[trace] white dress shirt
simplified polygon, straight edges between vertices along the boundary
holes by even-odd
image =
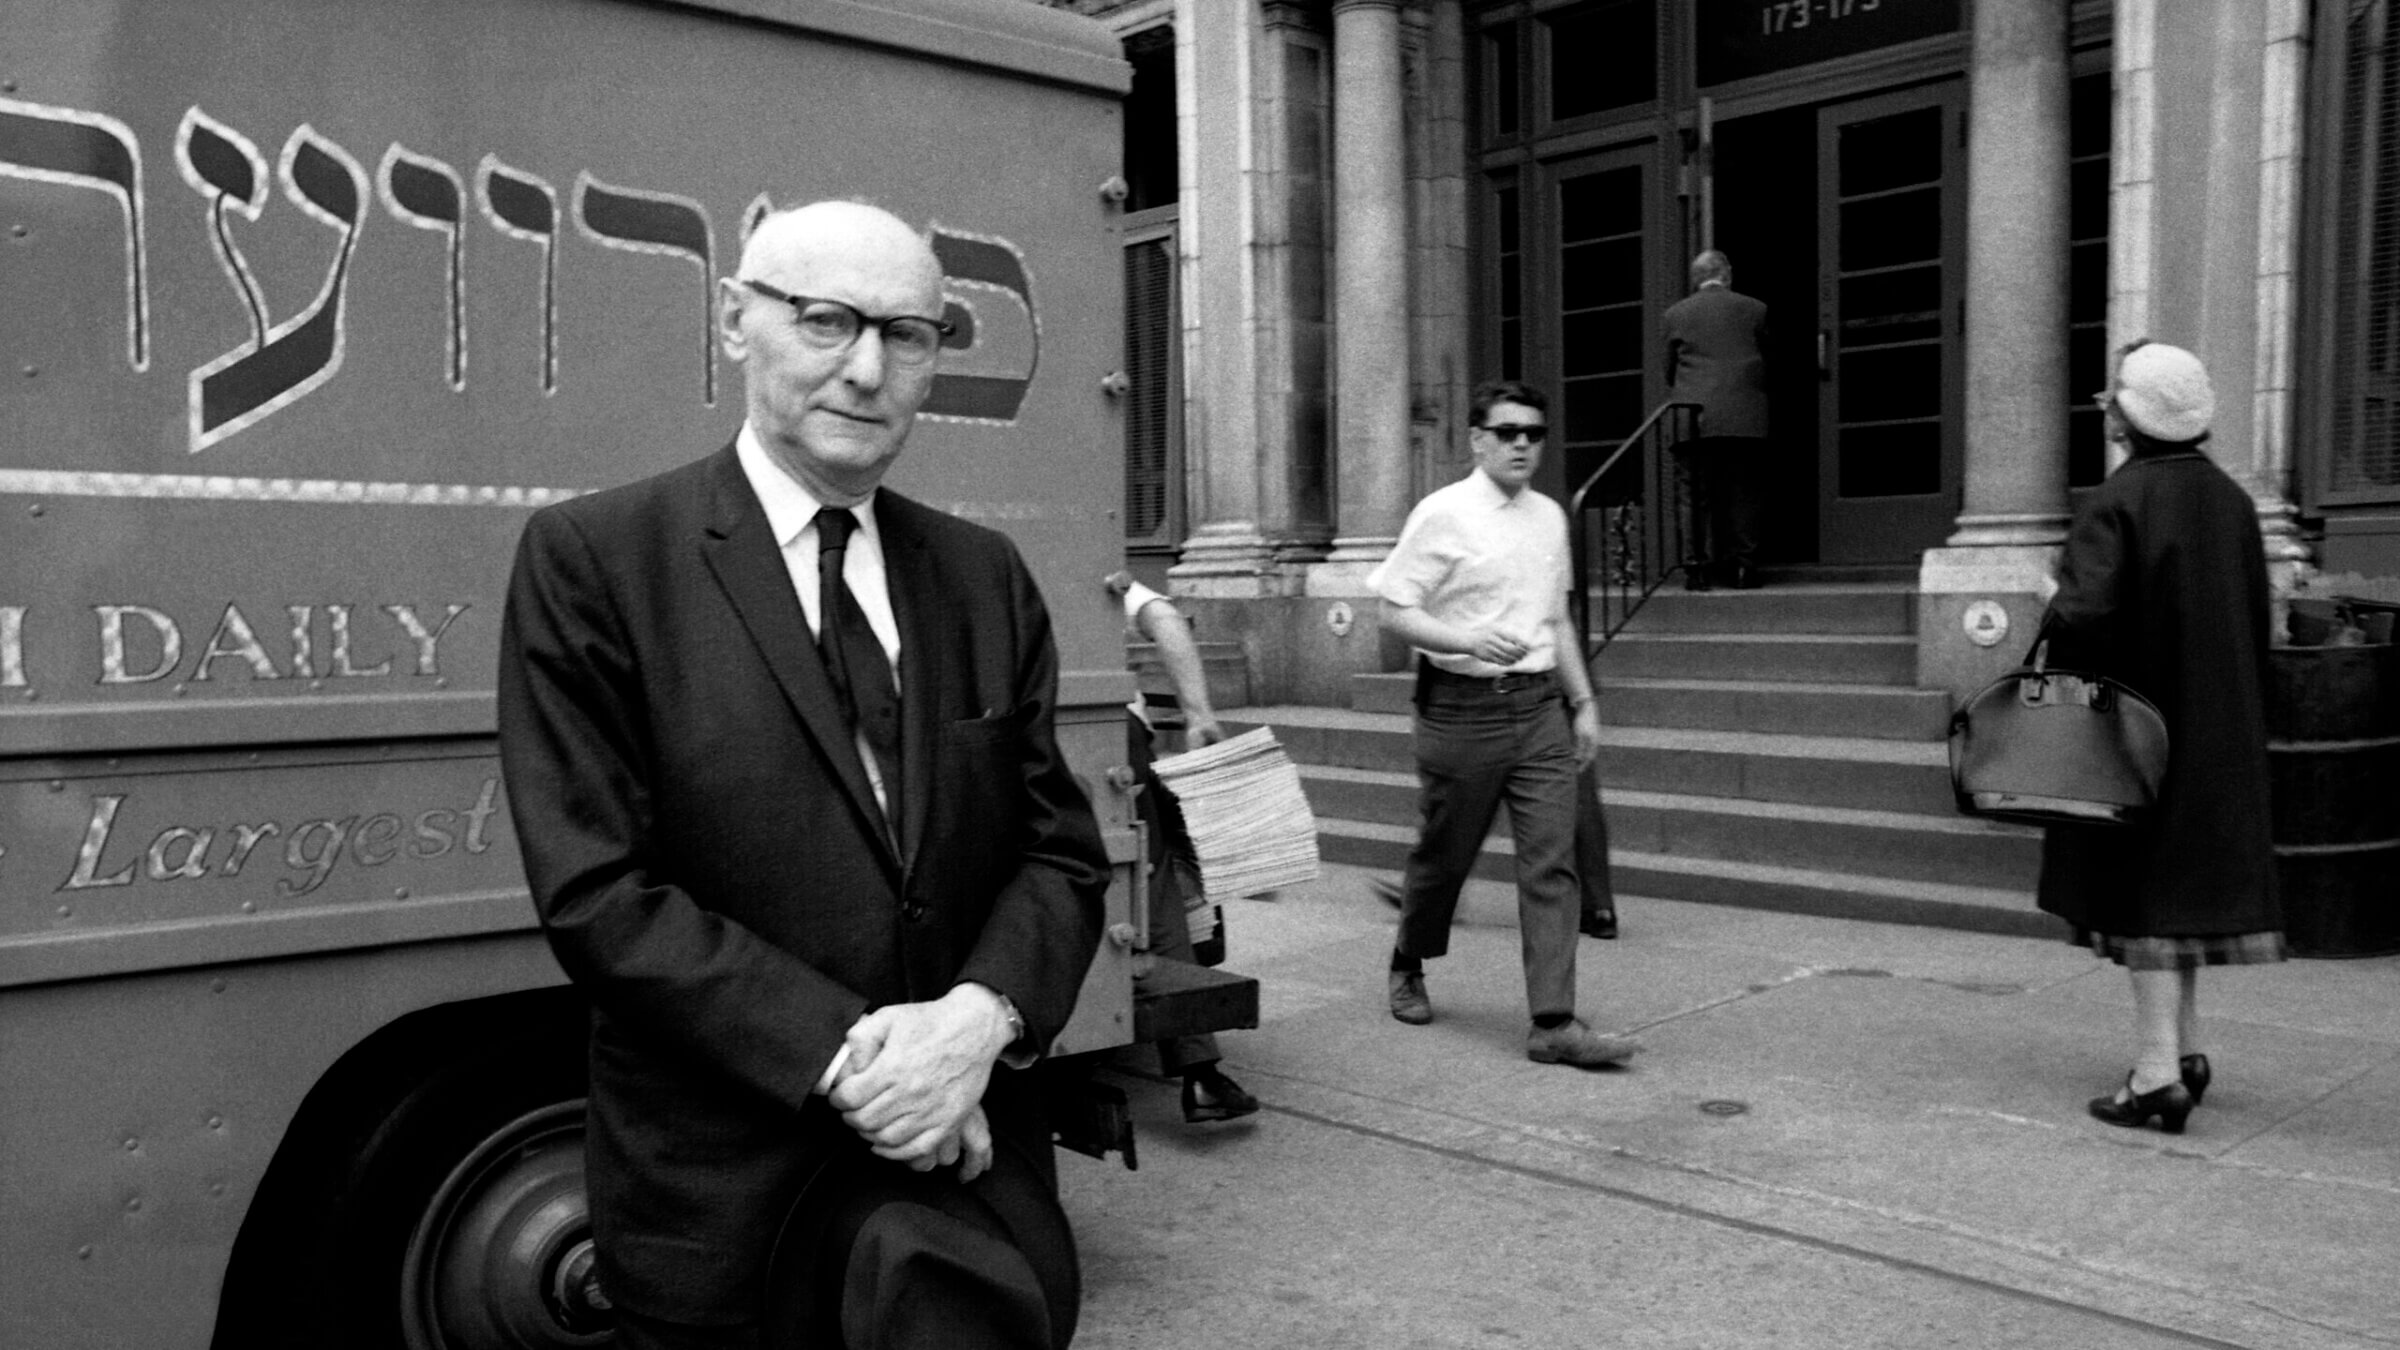
[[[1564,614],[1569,577],[1568,534],[1564,510],[1548,495],[1527,486],[1512,497],[1479,468],[1424,497],[1411,512],[1392,551],[1367,579],[1368,587],[1391,604],[1422,609],[1430,617],[1465,629],[1490,623],[1523,639],[1529,650],[1514,664],[1504,669],[1463,653],[1424,653],[1435,666],[1460,674],[1479,676],[1551,670],[1557,665],[1555,620]]]
[[[819,533],[814,519],[824,504],[774,461],[747,421],[736,438],[737,455],[743,471],[763,507],[813,636],[820,630]],[[864,500],[850,509],[859,524],[845,552],[843,575],[864,616],[883,647],[897,683],[900,667],[900,636],[889,592],[884,553],[875,511],[877,494],[872,490]]]

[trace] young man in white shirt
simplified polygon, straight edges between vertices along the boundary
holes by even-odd
[[[1530,1026],[1526,1054],[1537,1062],[1593,1067],[1620,1064],[1640,1048],[1631,1038],[1599,1034],[1574,1015],[1579,893],[1575,856],[1578,773],[1597,753],[1601,732],[1592,689],[1566,603],[1570,554],[1565,512],[1553,499],[1529,488],[1547,437],[1546,397],[1517,382],[1490,382],[1476,389],[1471,405],[1474,472],[1422,499],[1369,584],[1383,600],[1383,625],[1418,648],[1415,742],[1421,789],[1421,833],[1408,861],[1388,989],[1393,1017],[1414,1025],[1432,1020],[1422,962],[1445,954],[1458,897],[1500,804],[1508,804],[1515,844]]]

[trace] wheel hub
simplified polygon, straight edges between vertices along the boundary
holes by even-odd
[[[404,1323],[410,1350],[569,1350],[608,1343],[611,1305],[600,1285],[583,1181],[583,1102],[548,1105],[502,1126],[473,1148],[438,1189],[411,1239],[403,1269]]]

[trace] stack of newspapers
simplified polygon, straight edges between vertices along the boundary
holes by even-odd
[[[1315,821],[1292,762],[1266,726],[1221,742],[1157,760],[1153,768],[1182,808],[1209,901],[1255,895],[1319,877]]]

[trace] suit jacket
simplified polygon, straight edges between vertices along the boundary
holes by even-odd
[[[713,1322],[755,1316],[767,1251],[811,1150],[865,1148],[813,1088],[857,1017],[880,1004],[931,999],[970,979],[1007,994],[1042,1047],[1067,1019],[1099,940],[1107,866],[1094,817],[1052,737],[1057,661],[1045,605],[1007,538],[883,490],[876,506],[901,640],[902,764],[894,853],[765,514],[730,448],[646,481],[557,504],[528,520],[510,583],[498,693],[502,762],[532,892],[553,952],[592,1005],[587,1180],[605,1281],[618,1304],[674,1320]],[[984,1105],[995,1131],[1047,1164],[1050,1134],[1026,1076],[998,1067]]]
[[[1672,398],[1701,403],[1698,432],[1701,436],[1764,438],[1770,434],[1764,352],[1767,345],[1767,306],[1761,301],[1719,285],[1701,288],[1669,308],[1663,320]]]

